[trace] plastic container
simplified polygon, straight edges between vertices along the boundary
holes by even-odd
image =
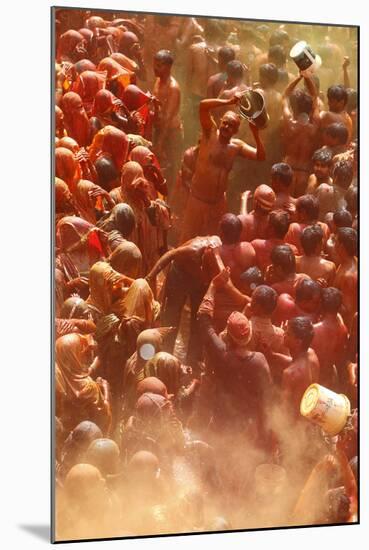
[[[322,61],[319,55],[315,54],[309,45],[304,41],[299,41],[294,45],[290,51],[290,56],[296,64],[302,74],[306,74],[306,75],[314,73],[321,65]]]
[[[254,124],[260,129],[264,129],[267,125],[269,121],[269,117],[265,107],[265,103],[263,95],[259,92],[254,90],[245,91],[240,100],[239,106],[239,110],[240,116],[250,121]]]
[[[349,399],[345,395],[336,393],[318,384],[312,384],[306,390],[302,398],[300,406],[300,411],[301,415],[322,428],[329,435],[334,436],[341,432],[345,426],[349,416],[351,408]]]

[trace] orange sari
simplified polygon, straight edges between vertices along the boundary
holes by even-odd
[[[60,337],[56,341],[55,347],[57,370],[56,368],[57,388],[57,396],[62,394],[68,406],[64,408],[64,414],[62,418],[63,425],[68,429],[72,429],[83,420],[91,420],[101,427],[102,431],[107,431],[110,425],[109,408],[105,402],[103,393],[99,384],[88,375],[88,367],[83,363],[84,357],[91,341],[90,337],[74,333]]]
[[[57,147],[55,150],[55,175],[59,178],[66,182],[72,194],[75,192],[76,187],[77,183],[81,176],[79,163],[76,159],[74,154],[69,149],[62,147]]]
[[[89,149],[89,154],[90,158],[93,163],[101,156],[106,154],[110,156],[114,162],[116,169],[120,171],[128,156],[129,141],[127,135],[122,131],[113,126],[107,125],[95,135],[92,143]]]
[[[106,74],[103,72],[97,72],[87,70],[89,71],[84,71],[78,76],[76,81],[72,84],[72,91],[76,93],[80,96],[82,100],[88,116],[91,116],[92,108],[94,99],[97,92],[105,87],[106,79]]]
[[[64,114],[64,126],[69,136],[76,140],[80,147],[86,147],[90,142],[90,127],[89,120],[80,96],[73,92],[67,92],[62,98],[61,103],[61,107]]]

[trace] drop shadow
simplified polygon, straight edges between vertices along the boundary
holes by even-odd
[[[19,528],[32,534],[36,537],[47,542],[50,542],[50,526],[45,524],[41,525],[19,525]]]

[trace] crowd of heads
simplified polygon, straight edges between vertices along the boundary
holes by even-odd
[[[56,540],[82,539],[347,522],[355,520],[355,478],[357,471],[357,274],[358,239],[356,102],[355,35],[326,27],[195,18],[57,8],[56,12],[55,107],[55,440]],[[257,131],[241,119],[231,95],[247,88],[262,92],[270,113],[269,128],[259,131],[266,148],[265,160],[258,154],[235,167],[240,181],[233,186],[236,207],[216,206],[212,193],[221,185],[223,164],[232,164],[241,140],[259,139]],[[350,422],[336,439],[301,416],[299,406],[305,390],[314,383],[350,398]],[[220,118],[204,123],[205,101],[187,73],[191,55],[212,85],[219,86],[226,110]],[[322,71],[303,79],[288,53],[297,40],[307,40],[322,58]],[[204,200],[195,215],[212,224],[211,207],[217,220],[215,227],[182,242],[189,200]],[[209,200],[196,196],[199,175],[209,174]],[[304,132],[311,132],[304,160],[288,148],[306,138]],[[337,76],[347,56],[351,59],[349,79]],[[238,206],[243,192],[249,193],[244,210]],[[299,76],[304,83],[290,91],[291,82]],[[216,124],[215,135],[206,124]]]

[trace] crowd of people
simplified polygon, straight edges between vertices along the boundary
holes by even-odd
[[[357,381],[358,300],[357,295],[357,37],[355,28],[306,25],[58,8],[55,12],[55,299],[55,540],[65,540],[357,522]],[[332,437],[300,414],[300,403],[306,389],[314,382],[349,398],[351,409],[345,428]],[[240,115],[239,103],[250,88],[263,95],[269,124],[263,129]],[[317,72],[301,72],[289,55],[292,45],[304,39],[323,60]]]

